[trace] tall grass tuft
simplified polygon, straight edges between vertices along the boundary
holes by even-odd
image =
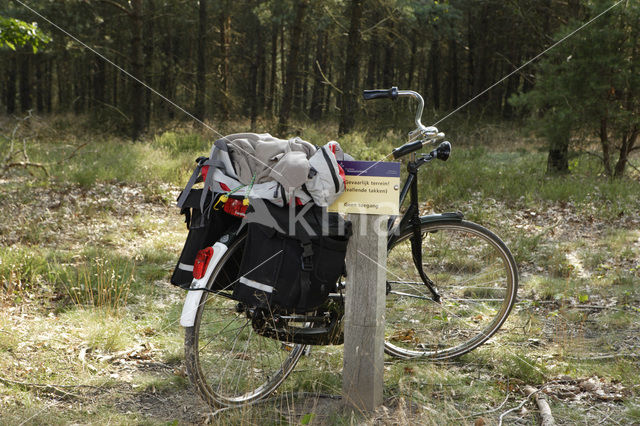
[[[129,297],[131,285],[134,280],[134,266],[125,262],[97,258],[93,265],[81,267],[77,272],[76,279],[76,285],[71,286],[63,282],[69,296],[74,304],[79,307],[97,307],[105,309],[108,313],[118,313],[120,309],[126,306]]]

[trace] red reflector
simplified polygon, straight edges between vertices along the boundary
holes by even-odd
[[[212,247],[207,247],[207,248],[200,250],[197,254],[194,264],[193,273],[193,277],[196,279],[201,279],[205,274],[208,264],[210,260],[213,255],[214,251]]]
[[[209,170],[209,166],[203,166],[201,170],[202,178],[203,176],[203,181],[206,181],[207,174]]]
[[[223,191],[228,191],[226,192],[230,191],[230,188],[225,184],[221,182],[220,181],[220,186]]]
[[[224,203],[224,211],[227,213],[237,217],[244,217],[248,206],[243,204],[243,200],[230,198]]]
[[[346,176],[344,171],[342,167],[338,163],[339,174],[342,179],[345,186],[346,186]]]

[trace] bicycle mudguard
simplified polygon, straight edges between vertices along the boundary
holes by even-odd
[[[446,213],[421,216],[420,219],[421,224],[431,223],[445,221],[454,221],[458,222],[462,221],[464,217],[463,213],[459,212],[446,212]]]
[[[464,217],[463,213],[459,212],[444,212],[446,213],[428,215],[419,217],[421,225],[431,223],[451,221],[458,222],[462,221]],[[409,222],[402,221],[398,226],[394,228],[389,231],[388,247],[391,247],[395,242],[398,237],[402,232],[406,226],[411,226]]]
[[[220,242],[216,242],[213,246],[213,255],[209,261],[205,274],[199,279],[193,279],[183,306],[182,314],[180,320],[180,324],[184,327],[191,327],[195,324],[195,319],[198,307],[204,291],[198,291],[198,289],[202,289],[206,287],[208,281],[214,269],[228,249],[228,246]]]

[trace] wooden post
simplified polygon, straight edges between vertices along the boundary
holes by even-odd
[[[387,234],[386,225],[388,216],[350,214],[354,233],[347,250],[347,279],[345,297],[344,354],[343,365],[343,398],[346,403],[361,411],[372,411],[383,403],[384,316],[386,285]]]

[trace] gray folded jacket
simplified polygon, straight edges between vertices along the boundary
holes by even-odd
[[[286,140],[276,138],[267,133],[262,134],[250,133],[240,133],[227,136],[217,141],[216,146],[228,152],[239,181],[243,184],[249,184],[254,174],[256,184],[275,180],[285,188],[298,188],[307,181],[310,169],[309,158],[316,152],[316,148],[311,144],[297,137],[292,139]]]

